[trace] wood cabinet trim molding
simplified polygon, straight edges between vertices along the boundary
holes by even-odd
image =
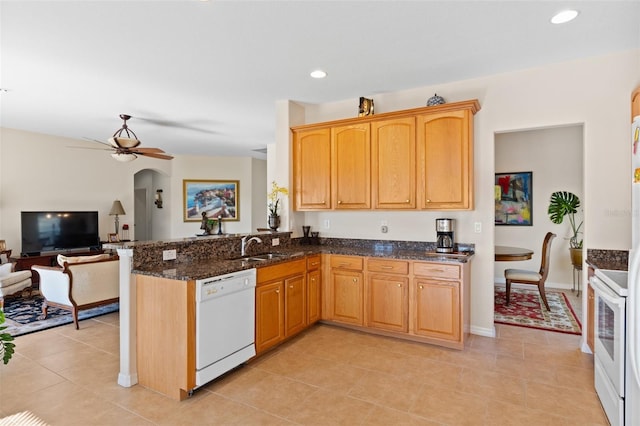
[[[465,109],[475,114],[481,109],[479,101],[476,99],[471,100],[441,104],[442,105],[416,108],[376,114],[368,116],[350,118],[302,125],[291,127],[291,131],[295,132],[303,130],[321,129],[322,128],[355,124],[367,123],[384,119],[405,117],[423,114],[431,114],[454,111]]]

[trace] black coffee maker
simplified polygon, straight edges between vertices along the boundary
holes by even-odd
[[[454,250],[454,236],[453,227],[454,219],[442,218],[436,220],[437,242],[436,253],[452,253]]]

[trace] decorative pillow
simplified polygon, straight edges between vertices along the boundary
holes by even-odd
[[[65,262],[69,264],[90,262],[108,259],[111,257],[110,254],[104,254],[85,256],[73,256],[69,257],[59,254],[57,257],[57,261],[60,266],[63,267]]]
[[[9,275],[12,271],[12,269],[13,265],[10,263],[7,263],[0,265],[0,277]]]
[[[5,253],[1,253],[3,254],[0,254],[0,264],[3,264],[8,263],[8,259],[6,254]]]

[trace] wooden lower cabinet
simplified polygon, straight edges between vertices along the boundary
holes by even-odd
[[[415,292],[415,324],[413,330],[414,334],[454,341],[459,341],[461,332],[460,327],[460,283],[453,281],[441,281],[423,278],[414,278]]]
[[[469,327],[470,288],[469,271],[469,262],[428,262],[352,256],[330,255],[329,282],[324,284],[329,294],[324,306],[329,310],[329,315],[322,316],[324,321],[342,324],[364,331],[398,337],[458,349],[464,349],[464,339]]]
[[[307,257],[307,325],[311,325],[320,320],[321,316],[321,255],[315,255]]]
[[[370,274],[367,279],[368,293],[368,315],[367,326],[369,327],[402,332],[408,332],[408,285],[409,281],[407,277],[378,274]]]
[[[296,334],[305,329],[307,324],[306,307],[305,274],[300,274],[284,280],[285,298],[285,313],[284,317],[285,329],[285,337],[289,337]]]
[[[333,321],[356,325],[364,326],[364,283],[362,270],[363,268],[363,258],[352,256],[332,255],[330,262],[331,267],[329,287],[329,318]]]
[[[375,258],[368,258],[366,264],[367,276],[366,280],[367,288],[366,293],[367,327],[407,333],[408,329],[408,308],[409,280],[408,276],[409,268],[407,261]]]
[[[257,269],[256,304],[256,333],[255,346],[258,354],[267,350],[305,329],[309,324],[307,317],[307,282],[306,259],[303,258]]]
[[[256,348],[256,352],[259,353],[273,346],[283,340],[285,335],[284,330],[284,281],[276,281],[271,283],[261,285],[256,288],[256,337],[255,342]]]

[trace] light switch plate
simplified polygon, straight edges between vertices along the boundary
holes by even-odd
[[[279,239],[280,238],[273,238],[272,241],[272,246],[278,246],[280,244]]]

